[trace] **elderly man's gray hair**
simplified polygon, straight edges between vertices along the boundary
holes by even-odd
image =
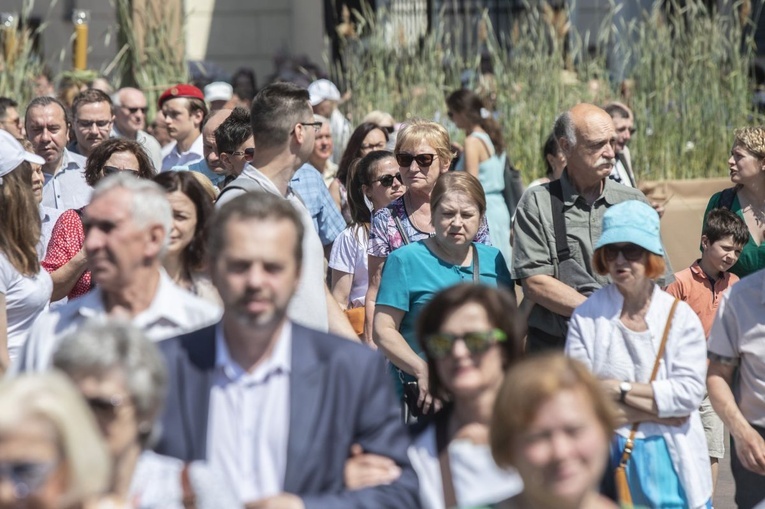
[[[555,139],[559,140],[562,138],[566,139],[570,148],[576,146],[576,134],[573,120],[571,116],[570,112],[566,111],[558,116],[554,122],[553,131]]]
[[[99,377],[112,373],[117,373],[124,377],[127,389],[135,406],[138,420],[154,420],[164,400],[167,386],[167,371],[162,357],[156,346],[135,326],[126,322],[98,320],[91,320],[62,340],[53,358],[53,366],[74,379],[88,376]]]
[[[129,172],[119,172],[101,180],[96,186],[93,193],[92,201],[112,190],[120,188],[130,191],[132,196],[132,218],[137,225],[142,228],[158,224],[162,227],[165,233],[165,249],[169,242],[169,238],[173,223],[173,215],[172,208],[168,200],[166,191],[154,181],[136,178]]]

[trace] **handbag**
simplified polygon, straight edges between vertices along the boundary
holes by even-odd
[[[626,470],[627,465],[633,451],[635,436],[640,423],[634,423],[632,427],[621,456],[619,464],[615,469],[614,476],[617,500],[621,509],[633,509],[633,503],[629,486]],[[660,362],[663,357],[672,321],[673,316],[679,300],[675,298],[670,311],[650,378],[649,383],[653,382],[658,372]]]
[[[362,307],[351,308],[344,310],[344,312],[354,330],[355,333],[360,336],[364,333],[365,317],[365,307],[361,306]]]

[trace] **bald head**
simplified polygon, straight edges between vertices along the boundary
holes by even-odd
[[[209,169],[217,173],[223,173],[224,169],[222,168],[216,144],[214,132],[232,113],[232,109],[221,109],[209,115],[206,119],[202,129],[203,145],[203,153]]]
[[[135,140],[139,130],[144,130],[146,125],[147,100],[143,92],[138,89],[130,87],[126,87],[119,90],[112,96],[112,100],[115,107],[115,125],[118,131],[126,138]]]
[[[581,180],[588,185],[592,185],[599,180],[606,178],[610,173],[615,163],[614,145],[616,141],[616,134],[613,122],[610,115],[604,110],[592,104],[580,103],[557,118],[554,129],[555,135],[566,158],[570,177],[575,180]]]

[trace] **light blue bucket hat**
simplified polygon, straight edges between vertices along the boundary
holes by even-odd
[[[617,204],[607,209],[603,217],[602,234],[595,246],[595,250],[609,244],[624,243],[631,243],[639,246],[652,253],[663,256],[664,252],[660,236],[660,219],[658,213],[649,205],[639,200],[629,200]]]

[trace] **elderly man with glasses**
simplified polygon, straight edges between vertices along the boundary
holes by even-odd
[[[112,128],[111,137],[122,138],[139,142],[150,157],[156,171],[161,170],[162,160],[161,146],[155,138],[146,132],[147,100],[143,92],[138,89],[130,87],[120,88],[111,98],[114,106],[114,123]]]

